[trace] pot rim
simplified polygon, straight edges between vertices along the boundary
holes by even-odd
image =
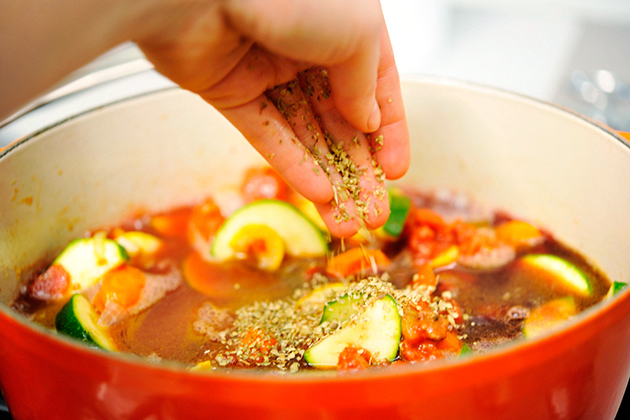
[[[478,364],[491,364],[499,360],[508,360],[529,352],[535,352],[543,348],[556,348],[570,335],[583,335],[587,325],[608,319],[609,323],[630,314],[630,287],[610,299],[603,301],[587,309],[557,328],[553,328],[537,337],[525,339],[519,339],[497,347],[485,353],[459,359],[437,360],[427,364],[406,364],[382,370],[370,370],[357,372],[350,375],[327,374],[319,371],[284,375],[261,370],[207,371],[191,371],[179,363],[170,361],[152,362],[147,359],[124,353],[114,352],[110,353],[83,345],[75,340],[60,335],[17,314],[6,303],[0,303],[0,320],[4,318],[41,337],[52,341],[56,344],[80,352],[87,352],[95,357],[103,357],[115,362],[153,370],[199,378],[248,382],[316,383],[335,382],[354,382],[375,381],[403,376],[420,375],[455,370]],[[464,88],[486,94],[506,97],[568,114],[610,136],[630,151],[630,142],[610,128],[571,109],[523,94],[481,84],[441,77],[413,75],[402,77],[402,83],[427,83],[445,86]],[[16,140],[0,150],[0,160],[29,141],[33,140],[43,133],[77,118],[111,107],[162,94],[183,91],[177,86],[168,86],[137,94],[87,109],[51,124]]]

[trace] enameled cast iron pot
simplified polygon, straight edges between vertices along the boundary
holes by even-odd
[[[353,419],[613,419],[630,375],[630,293],[626,292],[580,315],[551,335],[502,347],[483,356],[341,376],[304,374],[281,376],[255,372],[223,373],[192,373],[173,365],[159,365],[125,355],[94,351],[20,318],[7,307],[23,276],[43,258],[52,258],[70,240],[88,229],[111,225],[139,209],[155,211],[194,201],[225,185],[238,183],[240,171],[261,159],[227,122],[195,96],[177,89],[169,89],[91,111],[14,144],[0,152],[0,383],[14,419]],[[445,187],[467,192],[486,205],[507,210],[551,229],[561,240],[585,254],[613,280],[630,281],[630,144],[610,131],[580,117],[550,105],[508,93],[464,84],[421,79],[404,82],[404,94],[412,137],[412,168],[403,181],[430,188]]]

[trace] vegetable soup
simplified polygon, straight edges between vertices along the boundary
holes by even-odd
[[[173,360],[194,369],[261,368],[292,372],[317,369],[348,371],[407,363],[419,363],[485,352],[505,343],[539,335],[624,288],[625,283],[611,283],[579,254],[555,240],[549,231],[503,212],[486,209],[464,195],[445,191],[431,192],[400,186],[388,188],[391,214],[385,226],[372,232],[364,230],[345,241],[329,237],[312,204],[289,188],[270,168],[253,168],[246,173],[240,192],[215,195],[198,204],[160,214],[140,214],[116,227],[93,232],[71,242],[41,273],[35,273],[12,303],[12,308],[38,323],[106,351],[125,352],[155,360]]]

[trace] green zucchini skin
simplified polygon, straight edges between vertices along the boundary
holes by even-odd
[[[328,251],[328,242],[323,232],[307,217],[298,209],[290,203],[273,199],[265,199],[256,201],[242,207],[231,215],[224,223],[217,233],[211,247],[211,256],[218,261],[224,261],[234,256],[234,251],[229,245],[232,240],[243,227],[250,225],[264,225],[272,229],[284,240],[287,253],[292,256],[307,257],[324,256]]]
[[[401,335],[401,319],[396,301],[389,294],[377,300],[358,315],[356,322],[352,322],[324,338],[306,351],[304,356],[306,361],[313,367],[327,369],[336,367],[341,352],[347,347],[351,345],[365,349],[377,360],[385,360],[392,361],[397,357]]]
[[[70,299],[62,308],[55,317],[55,326],[58,332],[84,342],[89,345],[111,351],[115,350],[115,346],[106,328],[98,325],[98,320],[99,316],[94,309],[91,303],[83,295],[76,293]]]
[[[566,287],[575,293],[585,296],[592,295],[592,288],[588,277],[577,267],[573,264],[557,256],[549,254],[531,254],[521,258],[525,264],[545,271],[553,275]]]
[[[129,260],[129,256],[125,249],[112,239],[104,239],[102,243],[103,247],[103,255],[99,257],[96,247],[99,246],[95,238],[82,238],[71,241],[58,257],[54,260],[53,264],[58,264],[62,266],[70,276],[70,281],[74,289],[84,289],[96,284],[105,273]]]

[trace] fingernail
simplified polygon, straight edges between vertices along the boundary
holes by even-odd
[[[380,109],[376,100],[375,99],[373,109],[369,117],[368,122],[368,132],[373,132],[379,129],[380,128],[381,120],[381,116]]]

